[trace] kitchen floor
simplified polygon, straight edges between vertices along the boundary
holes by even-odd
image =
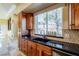
[[[18,40],[12,39],[7,39],[9,38],[5,39],[5,38],[0,36],[0,56],[22,56],[18,48]]]

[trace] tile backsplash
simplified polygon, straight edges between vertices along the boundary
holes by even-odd
[[[67,29],[63,30],[64,32],[64,41],[68,42],[73,43],[79,44],[79,30],[68,30]]]

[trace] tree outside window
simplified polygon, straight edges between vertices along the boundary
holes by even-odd
[[[62,22],[63,18],[62,20],[63,14],[62,16],[63,12],[63,7],[62,7],[55,9],[41,14],[36,15],[35,18],[35,34],[49,35],[58,36],[62,36]]]

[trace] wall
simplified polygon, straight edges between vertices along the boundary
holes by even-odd
[[[8,20],[4,19],[0,19],[0,24],[2,27],[1,33],[0,34],[1,34],[0,37],[1,38],[3,38],[2,41],[5,43],[2,43],[2,44],[6,43],[8,38],[7,33],[8,35]],[[1,40],[0,40],[0,41],[1,41]]]
[[[13,34],[13,38],[16,39],[18,39],[18,19],[17,15],[12,15],[11,18],[11,30]]]
[[[0,24],[4,24],[8,25],[8,20],[2,19],[0,19]]]
[[[51,40],[56,40],[66,42],[79,44],[79,30],[70,30],[68,29],[69,25],[68,20],[69,22],[69,17],[68,19],[69,16],[68,7],[67,3],[64,7],[63,16],[64,14],[63,19],[63,26],[64,24],[63,29],[63,38],[50,37],[46,37]],[[38,35],[34,35],[32,36],[36,36]],[[37,13],[36,12],[36,14],[37,14]],[[40,36],[39,35],[39,37],[40,37]]]
[[[0,19],[0,25],[2,26],[2,30],[1,30],[4,34],[8,34],[6,33],[4,33],[8,31],[8,20],[2,19]]]

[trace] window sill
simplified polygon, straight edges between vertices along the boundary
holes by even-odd
[[[63,39],[65,37],[60,37],[51,35],[47,35],[45,36],[50,37],[61,38]],[[44,36],[44,35],[39,34],[35,34],[35,35]]]

